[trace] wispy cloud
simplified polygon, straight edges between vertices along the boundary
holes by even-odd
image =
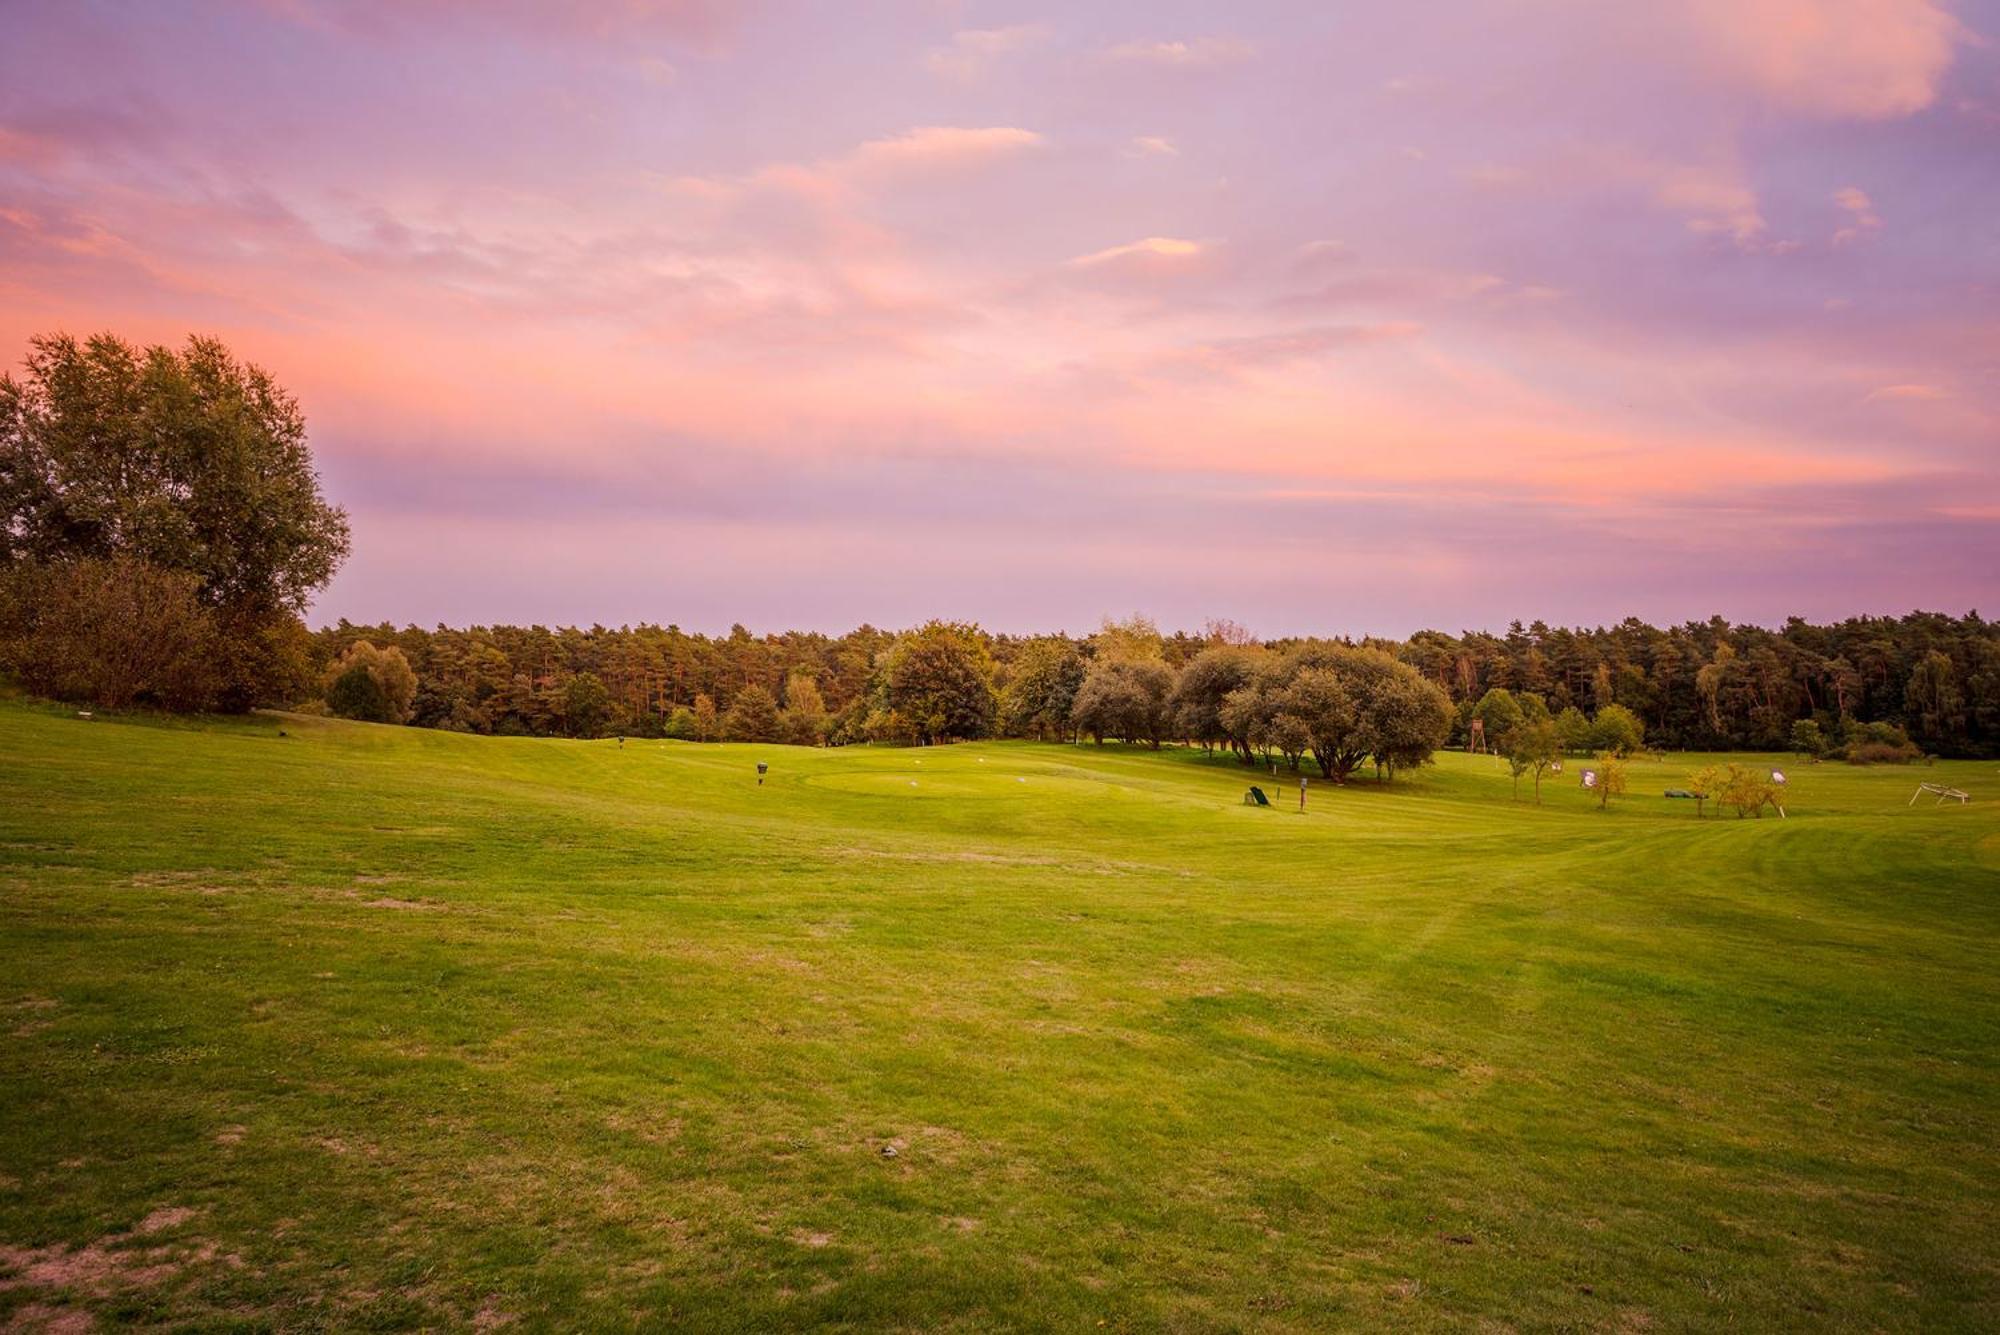
[[[1035,131],[1009,126],[969,128],[925,125],[894,136],[862,143],[846,160],[846,164],[862,170],[952,168],[980,163],[1035,148],[1045,142],[1044,136]]]
[[[1393,321],[1370,325],[1328,325],[1220,339],[1201,344],[1196,350],[1199,359],[1213,363],[1240,366],[1265,365],[1312,360],[1354,348],[1412,338],[1422,333],[1423,325],[1409,321]]]
[[[1049,37],[1049,29],[1043,24],[1029,23],[996,28],[963,30],[955,33],[949,43],[932,49],[924,57],[925,68],[939,77],[957,81],[969,81],[978,77],[997,59],[1041,45]]]
[[[1072,267],[1087,268],[1135,260],[1161,260],[1170,261],[1187,260],[1203,255],[1210,248],[1204,242],[1179,238],[1154,236],[1076,256],[1066,262]]]
[[[1170,40],[1135,40],[1113,46],[1107,53],[1112,60],[1181,68],[1210,67],[1238,63],[1249,59],[1257,53],[1254,44],[1238,38],[1221,36],[1208,36],[1190,39]]]
[[[1871,198],[1866,192],[1855,186],[1846,186],[1835,192],[1833,198],[1836,205],[1849,216],[1848,224],[1835,231],[1832,239],[1835,246],[1849,244],[1881,228],[1883,224]]]
[[[1883,386],[1873,390],[1865,396],[1864,403],[1884,400],[1925,402],[1941,400],[1949,396],[1949,391],[1940,385],[1917,383],[1904,383]]]

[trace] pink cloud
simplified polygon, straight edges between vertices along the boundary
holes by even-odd
[[[1863,402],[1870,402],[1884,400],[1907,401],[1937,401],[1948,397],[1948,391],[1942,386],[1917,383],[1904,383],[1884,386],[1869,392]]]
[[[1197,350],[1198,359],[1214,364],[1230,366],[1250,366],[1313,360],[1358,347],[1411,338],[1423,333],[1423,325],[1408,321],[1395,321],[1369,325],[1321,326],[1220,339],[1201,345]]]
[[[1719,69],[1782,108],[1811,115],[1871,119],[1904,116],[1932,105],[1956,47],[1968,35],[1958,20],[1930,0],[1693,0],[1690,12],[1697,41]]]
[[[1190,260],[1210,252],[1211,246],[1201,241],[1170,237],[1154,236],[1076,256],[1066,263],[1074,267],[1089,268],[1110,265],[1169,263]]]
[[[1112,60],[1180,68],[1197,68],[1236,63],[1250,59],[1256,52],[1255,44],[1233,37],[1209,36],[1182,40],[1141,40],[1126,42],[1112,47],[1107,53]]]
[[[946,169],[970,166],[1032,149],[1046,142],[1038,132],[1011,126],[968,128],[925,125],[892,137],[865,142],[838,166],[861,172],[880,171]]]
[[[1040,45],[1049,38],[1049,28],[1037,22],[996,28],[963,30],[954,34],[948,44],[932,49],[924,58],[925,68],[939,77],[964,82],[978,78],[995,61]]]

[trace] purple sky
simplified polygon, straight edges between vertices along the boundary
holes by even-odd
[[[2000,565],[2000,0],[1429,0],[1425,3],[1088,4],[270,0],[232,5],[10,1],[0,55],[0,362],[16,363],[33,332],[113,330],[148,342],[213,332],[300,395],[329,494],[351,512],[356,554],[316,606],[315,619],[841,628],[960,616],[1000,629],[1081,628],[1137,610],[1175,626],[1228,615],[1265,634],[1498,626],[1515,615],[1581,622],[1994,608]]]

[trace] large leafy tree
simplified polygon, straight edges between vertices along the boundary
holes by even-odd
[[[824,741],[829,725],[829,716],[823,695],[814,679],[803,673],[794,673],[788,678],[782,715],[783,729],[786,739],[796,745],[818,746]]]
[[[1078,690],[1073,707],[1073,722],[1101,743],[1105,735],[1145,743],[1157,749],[1168,732],[1171,717],[1169,701],[1175,680],[1173,670],[1157,659],[1116,659],[1094,663]]]
[[[905,719],[920,741],[927,743],[950,739],[976,739],[988,735],[993,728],[997,703],[993,685],[993,663],[983,634],[973,625],[935,620],[898,638],[885,653],[882,674],[886,708]]]
[[[1597,749],[1610,752],[1622,757],[1630,755],[1640,750],[1644,743],[1644,725],[1634,712],[1621,705],[1610,704],[1600,709],[1592,723],[1589,735],[1591,744]]]
[[[329,580],[350,549],[346,515],[321,497],[298,404],[261,369],[239,362],[215,340],[194,338],[179,350],[158,346],[142,350],[104,333],[83,341],[64,335],[34,338],[21,376],[0,375],[0,571],[55,569],[81,562],[113,562],[192,576],[195,601],[213,615],[210,657],[218,671],[210,702],[232,710],[301,693],[309,679],[306,635],[298,618],[311,595]]]
[[[215,339],[193,338],[179,351],[160,346],[139,350],[110,334],[81,341],[63,334],[32,339],[23,377],[0,376],[0,552],[7,561],[61,562],[84,557],[126,557],[199,576],[202,601],[214,608],[298,613],[334,573],[350,549],[346,517],[321,497],[298,404],[260,368],[239,362]]]
[[[1253,760],[1250,740],[1245,731],[1231,728],[1224,718],[1224,705],[1231,693],[1249,687],[1255,682],[1262,653],[1252,647],[1223,643],[1202,650],[1182,668],[1169,700],[1178,734],[1207,746],[1222,742],[1247,763]]]
[[[1331,665],[1317,664],[1298,669],[1283,692],[1276,716],[1293,720],[1303,729],[1302,736],[1325,777],[1342,783],[1369,755],[1368,738],[1361,724],[1356,700],[1345,675]]]
[[[1503,687],[1495,687],[1488,690],[1471,710],[1470,717],[1481,721],[1484,740],[1487,748],[1494,753],[1507,754],[1511,753],[1512,733],[1524,723],[1523,711],[1512,693]]]
[[[1449,698],[1441,687],[1425,679],[1414,669],[1383,654],[1373,654],[1374,668],[1358,698],[1369,741],[1371,758],[1393,778],[1398,769],[1415,768],[1427,763],[1449,735],[1452,717]]]
[[[723,720],[724,736],[731,741],[772,742],[782,740],[783,725],[777,701],[770,691],[761,684],[753,683],[738,692]]]
[[[1005,694],[1005,715],[1010,728],[1038,737],[1066,738],[1072,732],[1072,708],[1085,675],[1086,663],[1074,643],[1062,635],[1032,638],[1021,648],[1011,669]]]
[[[611,713],[611,699],[603,681],[593,673],[585,672],[573,677],[564,689],[563,712],[568,731],[574,737],[591,738],[600,736]]]

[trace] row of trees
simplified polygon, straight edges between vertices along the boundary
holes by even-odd
[[[1590,630],[1515,623],[1503,634],[1421,631],[1404,641],[1258,641],[1228,621],[1165,636],[1141,617],[1080,637],[991,635],[972,625],[939,621],[901,635],[865,626],[837,638],[815,633],[695,635],[673,626],[406,628],[340,624],[309,635],[300,614],[348,553],[346,516],[321,498],[297,404],[263,372],[209,339],[143,349],[106,336],[34,338],[21,377],[0,376],[0,665],[38,693],[114,706],[236,710],[315,698],[355,715],[477,732],[781,737],[803,741],[931,741],[992,735],[1187,740],[1249,756],[1273,753],[1345,773],[1357,754],[1397,767],[1401,736],[1428,737],[1441,697],[1447,738],[1512,752],[1515,722],[1536,742],[1545,712],[1560,750],[1626,750],[1643,736],[1659,747],[1798,749],[1870,759],[2000,754],[2000,629],[1978,617],[1926,613],[1769,629],[1714,620],[1661,629],[1634,619]]]
[[[1007,636],[946,622],[898,635],[867,626],[836,638],[806,631],[756,637],[739,625],[721,637],[676,628],[413,627],[334,625],[315,635],[315,662],[329,664],[359,639],[402,650],[419,679],[410,722],[472,731],[564,735],[731,737],[750,727],[794,739],[928,741],[989,736],[1122,738],[1152,746],[1172,739],[1299,756],[1297,729],[1312,683],[1286,708],[1278,697],[1297,683],[1269,675],[1336,649],[1378,655],[1404,665],[1445,697],[1448,745],[1473,744],[1475,719],[1488,749],[1507,756],[1520,724],[1551,724],[1554,755],[1655,748],[1784,750],[1882,760],[1917,754],[2000,755],[2000,628],[1978,618],[1917,613],[1900,619],[1860,619],[1822,627],[1795,621],[1779,632],[1712,621],[1661,631],[1631,620],[1610,631],[1513,630],[1507,636],[1418,634],[1407,641],[1258,641],[1231,623],[1213,623],[1199,634],[1162,634],[1143,618],[1108,624],[1093,635]]]
[[[417,633],[378,628],[361,638],[348,626],[320,635],[329,652],[323,679],[327,707],[349,717],[512,732],[549,732],[828,744],[874,741],[925,744],[1006,734],[1057,739],[1115,739],[1157,748],[1168,740],[1224,751],[1251,763],[1281,760],[1295,770],[1309,756],[1326,777],[1342,782],[1364,763],[1387,773],[1424,763],[1452,732],[1454,714],[1447,693],[1384,649],[1331,641],[1299,641],[1281,649],[1218,638],[1176,667],[1168,659],[1168,639],[1137,617],[1080,642],[1057,635],[1010,643],[1005,666],[993,651],[997,641],[973,625],[938,621],[893,637],[860,632],[879,647],[851,690],[832,706],[810,665],[787,664],[781,693],[754,679],[736,688],[722,708],[713,692],[696,689],[690,702],[654,702],[653,684],[618,675],[613,654],[596,665],[611,672],[611,682],[590,667],[560,675],[469,678],[440,668],[447,663],[492,662],[492,654],[437,656],[436,640],[459,632]],[[669,627],[666,644],[715,646]],[[837,642],[803,637],[806,644],[845,657]]]

